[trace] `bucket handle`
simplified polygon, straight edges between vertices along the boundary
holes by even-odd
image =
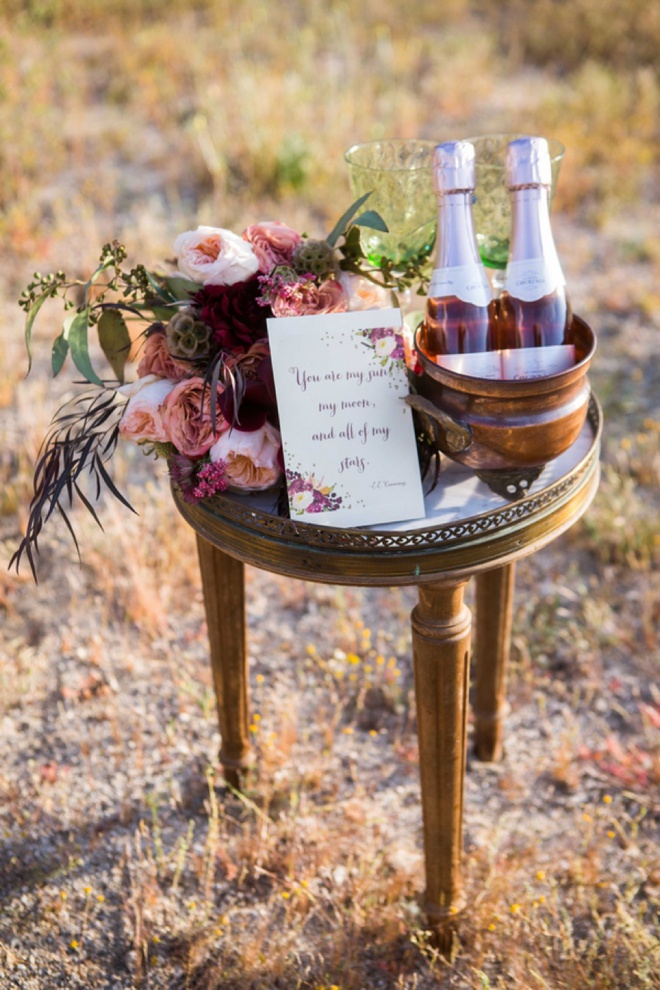
[[[449,455],[460,453],[467,450],[472,443],[472,432],[468,425],[453,419],[427,399],[417,394],[409,394],[405,399],[406,403],[422,417],[423,428],[428,431],[440,450]]]

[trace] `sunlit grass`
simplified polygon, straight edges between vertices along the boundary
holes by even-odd
[[[6,0],[0,12],[0,239],[0,532],[7,559],[18,543],[30,495],[32,464],[52,414],[72,388],[71,378],[50,382],[47,373],[56,305],[35,332],[35,369],[27,381],[18,293],[37,267],[87,276],[102,244],[115,236],[127,242],[130,262],[167,259],[175,233],[203,222],[237,229],[260,218],[281,219],[314,235],[327,231],[350,196],[342,155],[350,143],[392,135],[445,139],[509,127],[547,133],[567,144],[555,209],[577,216],[588,247],[569,256],[600,339],[592,379],[605,407],[604,469],[600,492],[585,518],[555,549],[519,565],[506,758],[500,767],[469,766],[466,808],[466,911],[450,962],[433,948],[422,909],[423,864],[409,622],[415,589],[370,592],[310,585],[247,570],[252,711],[249,730],[256,759],[243,798],[223,788],[216,762],[218,735],[194,538],[171,503],[164,465],[131,448],[116,458],[115,477],[138,511],[135,517],[110,500],[100,509],[104,530],[77,513],[82,565],[67,534],[54,528],[42,541],[42,584],[35,590],[26,575],[0,572],[0,714],[7,741],[0,826],[12,882],[2,924],[0,960],[15,977],[29,953],[64,979],[74,964],[99,987],[119,971],[137,987],[182,985],[200,990],[416,988],[651,990],[658,984],[654,920],[660,887],[647,794],[659,779],[657,736],[660,699],[652,686],[658,646],[658,429],[652,361],[660,261],[652,211],[658,151],[657,13],[654,4],[521,2],[469,3],[296,2],[271,8],[261,0],[236,5],[224,0],[87,0]]]
[[[652,64],[609,61],[607,43],[589,32],[597,6],[583,0],[584,27],[577,40],[581,54],[566,76],[555,75],[550,86],[519,90],[509,110],[497,96],[509,93],[509,63],[503,61],[499,5],[482,4],[483,20],[465,25],[466,3],[416,8],[414,22],[395,5],[366,4],[357,14],[343,3],[284,6],[275,32],[269,7],[256,0],[238,7],[208,0],[193,7],[171,0],[157,19],[148,4],[83,5],[74,0],[42,0],[20,16],[0,56],[1,229],[13,257],[59,261],[64,245],[57,243],[74,215],[78,230],[70,229],[80,258],[86,254],[89,227],[100,242],[115,234],[159,256],[169,243],[177,215],[186,223],[211,211],[231,227],[248,221],[248,209],[286,210],[290,223],[302,223],[311,208],[314,234],[335,218],[332,204],[340,188],[349,196],[341,154],[352,142],[394,135],[443,139],[510,126],[546,131],[569,147],[558,194],[558,202],[600,222],[623,197],[633,197],[643,190],[657,154],[658,79]],[[518,49],[538,57],[531,40],[535,27],[545,39],[555,35],[541,28],[555,6],[538,2],[535,20],[517,17]],[[153,245],[133,240],[136,212],[153,216]],[[640,30],[640,18],[635,44],[650,38]],[[571,34],[579,14],[571,7]],[[611,29],[613,52],[619,35]],[[604,28],[617,22],[602,16]]]

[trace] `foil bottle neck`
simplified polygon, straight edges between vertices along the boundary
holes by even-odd
[[[472,190],[462,190],[442,193],[438,198],[438,233],[434,268],[440,269],[481,263],[476,242],[472,212]]]
[[[542,259],[550,265],[560,267],[550,223],[549,200],[549,188],[544,185],[534,185],[529,187],[511,189],[510,193],[512,216],[512,229],[509,262],[517,262],[535,259]]]

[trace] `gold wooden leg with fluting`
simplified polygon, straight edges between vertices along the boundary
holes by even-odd
[[[506,683],[510,644],[513,603],[515,566],[514,563],[479,574],[476,580],[476,605],[475,684],[473,710],[475,722],[475,755],[483,761],[496,761],[501,758],[503,742],[503,721],[506,704]]]
[[[220,759],[227,782],[234,787],[239,787],[241,774],[250,764],[247,643],[246,638],[244,577],[244,564],[225,554],[198,535],[197,542],[210,647],[211,659],[221,737]]]
[[[463,600],[464,580],[420,585],[418,603],[411,616],[419,747],[419,755],[426,867],[425,909],[431,924],[445,949],[451,937],[452,921],[465,905],[462,889],[462,830],[466,745],[467,704],[471,615]]]

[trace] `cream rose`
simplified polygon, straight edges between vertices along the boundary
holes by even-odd
[[[232,285],[247,280],[259,271],[259,262],[250,244],[241,237],[226,229],[203,226],[199,226],[197,230],[184,232],[177,237],[173,246],[177,259],[179,271],[188,278],[204,285]]]
[[[341,272],[338,277],[348,301],[348,310],[353,311],[386,308],[392,305],[390,290],[378,285],[363,277],[349,272]]]
[[[250,243],[258,260],[261,272],[267,274],[278,265],[290,264],[293,251],[302,238],[296,231],[279,221],[264,221],[247,227],[243,232],[242,237]]]
[[[119,434],[127,440],[140,441],[168,442],[170,438],[165,428],[162,417],[162,404],[174,387],[175,382],[149,375],[116,390],[121,394],[128,397],[127,404],[119,424]]]
[[[281,473],[278,457],[281,444],[279,431],[267,422],[258,430],[249,432],[241,431],[235,428],[224,433],[208,452],[212,463],[221,460],[226,463],[226,478],[230,485],[243,489],[263,489],[271,486],[279,480]]]

